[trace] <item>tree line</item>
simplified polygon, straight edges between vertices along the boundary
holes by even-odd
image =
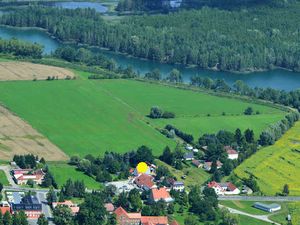
[[[16,56],[22,57],[41,58],[42,56],[43,50],[43,46],[40,45],[35,43],[33,44],[18,40],[13,38],[13,39],[8,40],[4,40],[0,39],[0,53],[6,54],[10,54]]]
[[[117,23],[111,23],[104,20],[101,15],[90,9],[78,9],[74,10],[40,7],[34,6],[2,15],[0,22],[7,25],[26,27],[40,27],[45,29],[60,40],[108,48],[113,51],[127,53],[134,56],[169,63],[180,63],[186,65],[196,65],[202,68],[213,68],[218,70],[239,71],[247,71],[271,69],[275,67],[281,67],[293,70],[300,70],[300,31],[297,27],[300,16],[298,12],[300,8],[300,3],[295,3],[285,7],[257,7],[244,10],[233,10],[229,11],[205,7],[198,10],[187,10],[161,15],[128,16]]]

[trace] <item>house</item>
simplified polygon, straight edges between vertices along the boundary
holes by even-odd
[[[186,152],[183,157],[184,160],[190,161],[194,159],[194,152]]]
[[[156,186],[153,181],[155,179],[151,176],[146,174],[140,174],[139,176],[134,179],[134,183],[140,188],[144,189],[145,190],[149,190],[155,187],[156,187]]]
[[[155,203],[153,202],[157,202],[161,200],[162,200],[167,203],[170,203],[174,201],[174,200],[170,195],[166,188],[164,187],[162,188],[155,188],[151,189],[150,196],[150,202]]]
[[[257,202],[255,203],[254,203],[253,207],[267,212],[275,212],[281,210],[281,205],[273,203],[274,204],[266,204],[258,202]]]
[[[198,168],[203,167],[203,163],[202,163],[198,160],[194,160],[196,159],[192,160],[192,164]]]
[[[52,207],[55,208],[59,205],[64,205],[70,208],[71,211],[73,215],[76,215],[79,211],[80,209],[77,204],[75,204],[71,201],[69,200],[67,200],[63,202],[54,202],[52,203]]]
[[[209,183],[208,184],[207,186],[214,189],[217,195],[236,195],[240,194],[240,190],[233,184],[231,182],[223,183],[218,183],[214,181],[213,181]]]
[[[228,159],[235,160],[233,159],[238,159],[239,153],[230,146],[225,146],[224,148],[226,151],[228,155]]]
[[[3,215],[7,212],[11,213],[11,208],[8,202],[6,201],[2,201],[0,204],[0,213]]]
[[[168,225],[168,217],[164,216],[142,216],[141,219],[141,225]]]
[[[115,209],[113,204],[111,203],[107,203],[103,206],[105,207],[107,212],[110,213],[114,212],[114,208]]]
[[[211,170],[212,162],[205,162],[203,166],[204,170],[209,171]],[[218,160],[217,163],[217,169],[220,169],[221,168],[223,164]]]
[[[191,151],[193,150],[193,147],[191,145],[187,144],[185,148],[186,150]]]
[[[141,216],[141,213],[129,213],[121,207],[120,207],[115,210],[115,211],[117,223],[119,225],[169,225],[168,221],[168,217],[162,216]]]
[[[193,151],[194,153],[198,153],[200,151],[198,149],[194,148]]]
[[[184,184],[184,182],[180,181],[174,181],[171,185],[172,189],[176,191],[183,192],[185,187]]]
[[[145,174],[153,176],[156,176],[156,166],[153,164],[147,163],[147,167],[148,166],[146,173],[145,171]],[[138,172],[136,167],[133,171],[133,173],[132,173],[135,177],[140,175],[141,173]]]
[[[118,207],[115,211],[114,214],[115,212],[117,223],[119,225],[140,225],[141,221],[141,213],[127,213],[122,207]]]
[[[36,184],[41,184],[44,178],[45,174],[42,169],[37,170],[35,171],[31,169],[15,169],[17,170],[12,170],[12,172],[13,178],[16,183],[16,184],[21,185],[27,184],[28,181],[31,180]]]
[[[36,196],[30,195],[29,196],[28,194],[21,198],[21,196],[14,196],[14,200],[11,204],[12,210],[14,212],[24,211],[24,212],[29,219],[37,219],[42,213],[42,204],[41,204]]]
[[[252,189],[245,185],[243,185],[242,190],[242,192],[241,190],[242,194],[246,194],[249,195],[253,194],[253,190]]]

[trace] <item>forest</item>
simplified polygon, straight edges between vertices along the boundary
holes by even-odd
[[[41,7],[35,6],[2,15],[0,22],[6,25],[25,27],[41,27],[62,41],[68,41],[108,48],[113,51],[125,53],[136,57],[169,63],[179,63],[187,65],[196,65],[202,68],[211,68],[224,71],[238,71],[242,72],[271,69],[275,67],[280,67],[300,71],[300,30],[296,21],[300,21],[300,3],[285,7],[259,7],[246,10],[234,10],[230,11],[205,7],[199,10],[187,10],[166,14],[138,16],[129,16],[123,19],[118,23],[111,23],[104,20],[101,15],[90,9],[79,9],[73,10]]]
[[[43,48],[41,45],[37,44],[33,44],[17,40],[18,39],[4,40],[0,39],[0,53],[9,54],[16,55],[14,56],[24,57],[41,58],[43,50]]]

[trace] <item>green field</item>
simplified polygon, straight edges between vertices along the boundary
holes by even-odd
[[[0,170],[0,183],[2,183],[4,185],[9,185],[9,183],[7,179],[6,175],[3,170]]]
[[[70,179],[74,181],[78,180],[80,181],[84,181],[85,184],[88,189],[100,189],[101,185],[101,184],[97,182],[92,178],[79,171],[76,170],[76,168],[65,163],[49,163],[49,168],[55,179],[55,180],[59,186],[60,187],[65,184],[68,179]]]
[[[0,82],[0,88],[1,92],[0,101],[19,116],[27,121],[35,128],[47,137],[70,156],[75,154],[83,156],[89,153],[97,156],[107,150],[126,152],[142,145],[146,145],[152,148],[155,155],[160,154],[166,145],[175,146],[175,142],[162,136],[155,128],[161,128],[166,124],[170,123],[175,125],[179,128],[194,134],[196,139],[202,134],[208,132],[216,132],[221,129],[234,130],[239,127],[243,129],[252,128],[258,134],[268,125],[283,117],[284,112],[268,106],[255,104],[231,98],[227,98],[210,95],[203,92],[198,92],[142,82],[129,80],[94,80],[79,79],[70,81],[44,81]],[[151,107],[155,105],[176,114],[176,119],[170,120],[152,120],[146,117],[149,113]],[[255,111],[259,111],[260,115],[244,116],[243,112],[250,105]],[[224,111],[227,116],[221,116]],[[207,117],[208,113],[212,117]]]
[[[267,147],[262,149],[254,155],[249,158],[233,171],[240,177],[247,177],[250,173],[255,175],[258,179],[258,183],[263,193],[269,195],[273,195],[277,192],[282,192],[284,184],[288,184],[290,191],[290,195],[300,195],[300,181],[299,177],[300,171],[300,122],[297,122],[294,127],[289,130],[283,137],[272,146]]]
[[[241,215],[237,216],[239,217],[239,221],[240,223],[238,224],[243,225],[270,225],[271,223],[266,222],[252,218],[247,216]]]

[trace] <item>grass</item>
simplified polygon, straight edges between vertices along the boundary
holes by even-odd
[[[5,172],[2,170],[0,170],[0,183],[2,183],[2,184],[7,186],[8,184],[9,186],[9,183],[6,176]]]
[[[183,164],[183,169],[181,170],[177,170],[169,165],[159,160],[156,160],[156,164],[159,166],[161,165],[166,166],[169,170],[177,179],[178,180],[182,180],[182,178],[180,178],[184,175],[187,175],[185,180],[183,180],[188,190],[189,188],[187,187],[194,185],[200,185],[204,183],[210,178],[210,174],[206,172],[201,168],[197,168],[189,163],[185,164]]]
[[[259,220],[257,220],[257,219],[242,215],[238,215],[239,220],[239,224],[242,225],[270,225],[271,223],[266,222]]]
[[[228,207],[242,211],[250,214],[257,215],[265,215],[270,214],[270,213],[254,208],[253,206],[255,202],[251,201],[220,201],[220,204]],[[271,202],[265,202],[263,203],[269,204],[273,203]]]
[[[269,218],[274,221],[281,224],[286,224],[286,218],[288,214],[291,214],[292,218],[292,224],[293,224],[297,225],[300,224],[300,202],[291,202],[286,205],[283,206],[285,206],[281,212],[280,210],[280,212],[270,216]]]
[[[221,129],[234,130],[239,127],[243,129],[249,128],[254,129],[257,135],[271,123],[283,118],[284,112],[268,106],[251,103],[231,98],[227,98],[210,95],[203,92],[198,92],[142,82],[129,80],[85,80],[87,73],[77,72],[79,79],[70,81],[46,81],[34,82],[30,81],[14,82],[4,82],[0,83],[1,96],[0,101],[10,109],[28,122],[70,156],[75,155],[83,156],[87,154],[100,155],[109,150],[120,152],[126,152],[142,145],[151,147],[155,155],[159,155],[167,144],[174,148],[175,142],[166,138],[155,129],[161,128],[170,123],[175,125],[180,129],[193,133],[196,139],[202,134],[208,132],[216,132]],[[154,104],[165,110],[176,113],[176,118],[171,120],[151,120],[146,116]],[[260,113],[260,115],[244,116],[243,112],[249,106]],[[221,116],[224,111],[227,116]],[[206,116],[211,113],[211,117]]]
[[[60,187],[65,184],[68,179],[75,181],[75,180],[84,181],[85,184],[88,189],[99,189],[101,188],[101,184],[97,182],[92,178],[79,171],[77,171],[75,167],[62,162],[57,163],[51,162],[53,163],[48,163],[49,167],[50,170],[59,186]]]
[[[294,127],[289,130],[282,138],[273,145],[262,149],[244,162],[238,167],[233,171],[240,177],[246,177],[252,174],[256,177],[261,190],[264,194],[269,195],[273,195],[277,193],[282,191],[284,184],[289,184],[290,195],[300,195],[300,178],[299,180],[300,168],[300,122],[297,122]]]

